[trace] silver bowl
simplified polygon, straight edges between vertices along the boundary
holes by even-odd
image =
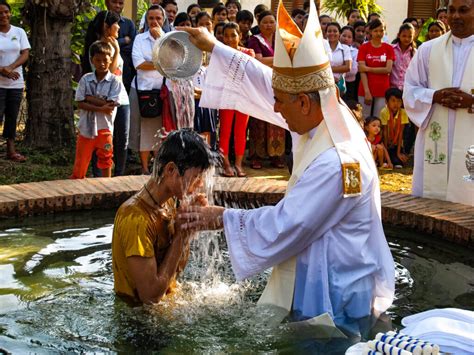
[[[179,79],[187,79],[193,76],[200,68],[202,61],[202,51],[200,50],[190,42],[188,33],[181,31],[172,31],[159,38],[156,42],[153,48],[152,61],[157,70],[164,76],[172,80]]]

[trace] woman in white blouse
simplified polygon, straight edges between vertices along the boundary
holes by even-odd
[[[152,60],[152,50],[156,40],[163,34],[162,27],[164,22],[165,16],[163,9],[159,6],[153,5],[148,10],[146,14],[146,20],[148,27],[147,31],[136,36],[134,41],[132,53],[133,64],[137,71],[136,78],[132,79],[130,94],[130,105],[131,111],[129,148],[139,152],[143,174],[150,174],[149,167],[149,159],[151,151],[156,151],[158,142],[157,132],[162,126],[162,120],[161,116],[153,118],[141,118],[138,102],[137,90],[145,90],[160,89],[163,82],[163,76],[156,70]]]
[[[351,65],[351,70],[345,74],[345,78],[347,90],[343,98],[346,102],[350,100],[358,101],[357,89],[359,84],[360,78],[357,78],[358,68],[357,57],[358,53],[358,49],[355,47],[353,45],[355,38],[355,32],[353,27],[349,26],[344,26],[341,30],[340,42],[344,45],[348,46],[350,50],[352,62]]]
[[[14,142],[16,135],[17,119],[23,95],[24,85],[22,66],[28,59],[30,46],[25,32],[22,28],[10,25],[11,11],[11,6],[3,0],[0,4],[0,124],[5,115],[5,120],[3,130],[3,136],[6,140],[7,159],[16,162],[23,162],[27,159],[21,154],[16,151]]]
[[[326,37],[329,44],[331,51],[330,56],[330,61],[336,84],[338,84],[340,90],[345,87],[345,73],[350,72],[352,65],[352,58],[349,47],[340,43],[341,27],[337,22],[332,22],[327,25],[325,31]],[[340,92],[342,96],[345,92],[345,89],[344,92]]]

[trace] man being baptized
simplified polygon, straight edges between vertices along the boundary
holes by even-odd
[[[186,265],[189,255],[190,234],[174,228],[174,219],[178,201],[187,200],[192,204],[207,205],[204,195],[196,193],[203,184],[203,176],[216,162],[215,156],[201,136],[189,129],[182,129],[169,134],[159,148],[155,162],[152,176],[141,190],[120,206],[115,218],[112,243],[112,255],[114,279],[114,289],[117,295],[133,303],[157,303],[167,294],[172,292],[176,286],[176,279]]]

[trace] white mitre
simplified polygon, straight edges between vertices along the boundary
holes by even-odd
[[[272,84],[273,88],[292,94],[297,94],[303,92],[313,92],[329,87],[334,86],[334,79],[328,56],[324,48],[322,31],[319,22],[316,9],[314,4],[310,5],[310,10],[304,34],[300,31],[299,27],[295,24],[285,8],[281,0],[277,10],[277,28],[275,36],[275,51],[273,65],[273,73]]]
[[[310,9],[306,27],[303,34],[296,25],[280,0],[277,12],[277,28],[275,38],[275,49],[273,65],[272,87],[277,90],[291,94],[318,92],[323,116],[329,132],[342,164],[344,191],[344,197],[358,196],[361,192],[360,165],[358,160],[360,156],[354,149],[355,145],[365,144],[367,138],[350,110],[340,98],[338,89],[335,83],[328,56],[324,47],[322,32],[314,2],[310,0]]]

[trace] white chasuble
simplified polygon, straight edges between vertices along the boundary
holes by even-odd
[[[265,304],[274,305],[290,312],[292,308],[296,270],[296,256],[294,256],[284,262],[273,267],[272,273],[260,298],[258,304]],[[288,182],[286,196],[312,161],[316,159],[321,153],[334,146],[334,144],[330,136],[325,120],[323,120],[318,126],[314,136],[310,138],[308,133],[302,136],[294,150],[294,165],[293,172]]]
[[[312,158],[305,170],[295,166],[295,173],[301,174],[283,199],[275,206],[267,206],[248,210],[227,208],[224,213],[224,229],[233,271],[237,280],[242,280],[289,260],[296,260],[296,269],[289,283],[291,295],[281,304],[290,305],[284,309],[292,309],[292,320],[307,320],[317,316],[318,323],[328,326],[332,323],[348,332],[356,334],[360,331],[360,319],[370,316],[374,310],[382,312],[391,305],[394,293],[394,263],[381,225],[380,190],[374,162],[365,142],[359,139],[351,145],[353,153],[359,156],[362,185],[361,195],[353,198],[344,198],[341,161],[336,148],[322,149],[316,159]],[[281,115],[273,110],[274,99],[271,85],[272,71],[261,63],[222,44],[216,44],[211,57],[201,99],[201,106],[218,109],[235,109],[284,128],[289,128]],[[300,147],[305,151],[309,150],[312,135],[323,135],[325,127],[320,125],[308,136],[301,136],[292,132],[294,153],[298,153]],[[294,270],[293,261],[289,270]]]
[[[450,109],[435,103],[431,119],[425,132],[423,152],[424,156],[423,169],[423,197],[452,201],[474,206],[474,182],[463,177],[469,175],[465,166],[465,158],[467,150],[474,142],[474,115],[468,113],[468,109],[457,109],[452,146],[452,150],[450,155],[448,144],[448,118]],[[431,50],[429,68],[431,88],[435,90],[452,87],[453,70],[460,70],[454,67],[453,58],[453,40],[450,32],[436,40]],[[468,56],[460,87],[462,91],[470,93],[474,86],[474,52],[472,48]]]

